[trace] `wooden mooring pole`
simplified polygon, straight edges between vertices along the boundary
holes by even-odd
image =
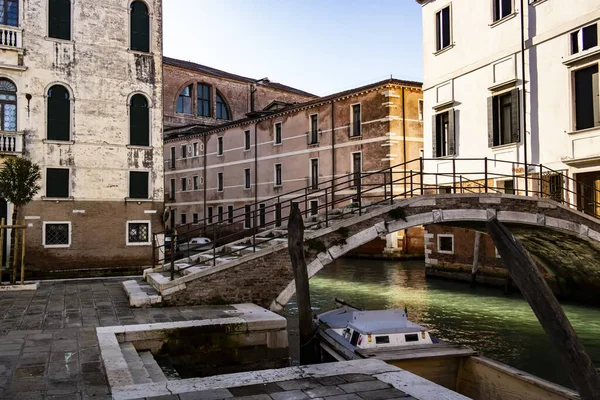
[[[487,229],[495,244],[501,257],[513,280],[531,307],[551,341],[558,351],[563,364],[580,395],[582,400],[600,400],[600,377],[560,305],[535,264],[525,249],[503,224],[495,218],[487,222]]]
[[[476,275],[478,271],[479,265],[479,252],[481,237],[481,233],[482,232],[476,231],[475,238],[474,249],[472,269],[471,280],[471,287],[475,287],[476,285]]]
[[[319,361],[317,343],[314,339],[314,331],[312,319],[312,310],[310,301],[309,280],[306,263],[304,255],[304,226],[301,212],[297,204],[292,204],[288,224],[288,245],[295,281],[296,293],[298,308],[300,347],[300,365],[314,364]]]

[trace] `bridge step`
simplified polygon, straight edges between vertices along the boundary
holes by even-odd
[[[135,307],[148,307],[162,302],[162,298],[155,288],[146,282],[135,280],[129,280],[122,283],[124,289],[128,297],[130,306]]]

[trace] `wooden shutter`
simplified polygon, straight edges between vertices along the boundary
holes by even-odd
[[[131,49],[136,51],[149,52],[150,48],[149,41],[150,36],[149,32],[150,28],[150,24],[147,6],[142,1],[136,1],[131,4],[130,28],[131,30]]]
[[[593,106],[594,126],[600,126],[600,89],[599,74],[597,70],[592,75],[592,84],[593,102]]]
[[[447,139],[448,143],[448,155],[456,155],[455,126],[455,111],[456,110],[452,109],[448,111],[448,135]]]
[[[130,144],[138,146],[150,146],[149,133],[149,114],[148,103],[144,96],[139,94],[133,96],[131,100],[130,113]]]
[[[67,40],[71,39],[71,0],[50,0],[49,2],[48,33],[49,37]]]
[[[487,100],[487,107],[488,129],[488,147],[494,147],[495,143],[494,142],[494,104],[493,97],[489,97]]]
[[[46,196],[53,198],[65,198],[69,197],[69,170],[62,168],[48,168],[46,171]]]
[[[516,143],[520,142],[520,108],[519,89],[514,89],[511,93],[511,126],[512,142]]]
[[[67,91],[63,86],[55,85],[49,90],[48,103],[47,130],[47,139],[51,140],[66,141],[70,140],[70,106],[69,95]]]
[[[433,115],[432,120],[432,158],[434,158],[438,157],[437,148],[437,129],[436,125],[437,119],[437,115]]]
[[[130,186],[129,197],[133,199],[148,199],[148,179],[149,177],[148,172],[130,171]]]

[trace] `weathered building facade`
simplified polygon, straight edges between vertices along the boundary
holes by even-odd
[[[164,145],[165,171],[165,190],[168,195],[167,206],[170,210],[169,226],[232,220],[245,212],[245,207],[281,195],[282,201],[295,197],[287,193],[310,186],[316,188],[322,183],[351,173],[379,171],[420,157],[422,146],[422,120],[420,116],[421,83],[391,79],[276,110],[263,110],[262,115],[236,120],[208,130],[204,127],[174,129],[170,132],[186,131],[186,136],[167,138]],[[259,204],[259,217],[239,222],[239,229],[249,229],[255,224],[262,226],[287,216],[287,207],[280,216],[276,210],[262,211],[266,208]],[[321,206],[316,198],[299,204],[302,210],[313,210]],[[397,173],[405,172],[400,168]]]
[[[2,154],[29,158],[40,166],[42,171],[41,191],[19,214],[27,223],[27,262],[29,273],[46,276],[64,271],[80,270],[84,273],[98,269],[120,269],[147,265],[150,260],[151,232],[161,229],[163,208],[162,111],[162,0],[139,0],[123,2],[98,2],[90,0],[5,0],[3,4],[0,64],[0,106],[3,115],[0,139]],[[6,213],[10,222],[10,205]]]

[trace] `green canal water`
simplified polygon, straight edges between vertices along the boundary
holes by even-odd
[[[430,334],[446,341],[467,345],[489,357],[561,385],[572,387],[566,371],[527,302],[518,294],[506,295],[499,289],[480,286],[473,289],[464,283],[425,278],[423,261],[392,262],[367,260],[341,259],[327,266],[310,280],[312,306],[316,313],[335,308],[334,298],[338,297],[349,303],[367,310],[401,308],[407,307],[410,320],[425,326],[430,330]],[[600,367],[600,309],[574,304],[564,303],[563,308],[596,367]],[[286,315],[290,321],[290,327],[295,326],[296,305],[294,297],[287,306]]]

